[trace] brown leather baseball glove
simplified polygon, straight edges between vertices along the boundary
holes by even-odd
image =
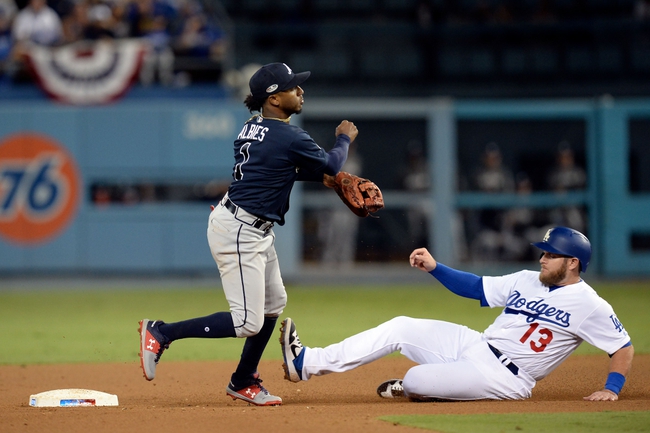
[[[383,196],[378,186],[370,180],[357,176],[347,172],[340,172],[335,176],[324,175],[324,185],[335,190],[338,195],[351,211],[360,217],[366,217],[372,213],[376,212],[384,207]]]

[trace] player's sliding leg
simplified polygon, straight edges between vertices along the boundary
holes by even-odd
[[[294,322],[288,319],[283,322],[281,342],[285,356],[285,363],[292,361],[293,366],[287,365],[288,369],[295,369],[295,373],[289,372],[289,380],[296,381],[297,375],[303,380],[308,380],[311,376],[337,372],[344,372],[376,360],[398,350],[408,358],[419,364],[448,362],[460,355],[467,345],[473,342],[481,341],[480,333],[473,331],[466,327],[440,321],[424,319],[416,319],[402,316],[395,318],[376,327],[352,336],[340,342],[323,348],[300,347],[292,341],[298,340]],[[295,366],[302,361],[301,369]]]

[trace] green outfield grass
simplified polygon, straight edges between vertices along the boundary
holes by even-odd
[[[474,415],[412,415],[381,417],[380,419],[397,424],[406,426],[417,427],[442,433],[516,433],[520,432],[549,433],[599,433],[603,432],[632,433],[646,433],[650,424],[650,412],[589,412],[587,413],[547,413],[490,414]]]
[[[0,360],[0,364],[20,364],[86,362],[122,362],[137,360],[138,346],[137,323],[141,318],[160,319],[171,322],[227,310],[228,306],[220,288],[167,288],[159,290],[136,288],[90,288],[86,290],[76,288],[72,290],[61,289],[0,291],[0,335],[4,336]],[[461,298],[451,293],[432,280],[432,284],[416,285],[342,286],[288,286],[289,302],[282,317],[292,316],[298,326],[302,342],[311,346],[327,345],[399,315],[432,318],[464,324],[481,331],[500,313],[499,309],[480,308],[477,301]],[[650,289],[647,283],[594,283],[594,288],[613,305],[620,319],[632,337],[637,353],[650,353],[650,337],[647,332],[647,315],[650,308]],[[237,360],[243,343],[236,339],[211,340],[190,339],[177,341],[164,356],[169,360]],[[281,359],[279,347],[271,345],[264,355],[264,359]],[[584,343],[577,353],[600,353],[596,349]]]

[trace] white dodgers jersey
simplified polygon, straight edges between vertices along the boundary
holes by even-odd
[[[490,307],[505,307],[503,311],[497,318],[484,332],[488,342],[508,356],[513,362],[536,380],[540,380],[549,374],[579,346],[583,340],[608,353],[612,354],[630,342],[630,338],[610,305],[582,280],[576,284],[548,289],[539,280],[539,272],[529,271],[521,271],[516,273],[498,277],[483,277],[485,297]]]

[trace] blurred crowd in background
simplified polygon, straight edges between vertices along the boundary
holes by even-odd
[[[223,61],[226,51],[226,36],[217,18],[208,14],[199,0],[0,0],[0,72],[13,83],[31,81],[23,62],[23,55],[31,43],[43,46],[56,47],[81,41],[95,41],[103,39],[130,38],[142,38],[148,42],[157,60],[158,68],[150,69],[149,76],[141,75],[142,84],[148,84],[157,81],[164,85],[172,85],[175,78],[175,60],[184,59],[190,63],[192,59],[204,60],[214,63],[215,67],[202,77],[198,69],[193,77],[180,76],[201,81],[218,81],[220,72],[218,67]]]
[[[562,206],[550,208],[535,208],[525,203],[526,197],[534,191],[530,176],[524,171],[513,173],[511,169],[504,165],[501,151],[497,143],[488,143],[482,156],[482,165],[474,172],[471,190],[492,194],[501,193],[514,193],[521,197],[521,205],[508,209],[486,209],[465,211],[466,230],[469,240],[469,250],[465,252],[465,256],[478,260],[503,260],[508,261],[535,260],[537,252],[531,247],[531,243],[543,236],[547,229],[552,226],[568,226],[587,233],[587,215],[585,209],[579,206]],[[558,144],[553,167],[549,167],[545,181],[546,190],[559,194],[585,190],[587,183],[587,175],[585,169],[576,163],[575,153],[569,142],[563,141]]]
[[[356,96],[367,83],[372,96],[386,96],[391,85],[400,92],[411,85],[409,96],[428,96],[431,88],[452,96],[481,97],[504,89],[494,77],[505,80],[510,92],[536,82],[544,85],[542,93],[554,88],[567,90],[565,96],[602,94],[603,82],[636,85],[650,80],[650,32],[624,33],[627,23],[650,23],[650,0],[195,0],[0,0],[0,77],[14,83],[30,82],[22,57],[29,43],[55,47],[86,41],[140,37],[152,47],[156,68],[144,68],[139,80],[142,85],[184,86],[197,81],[228,81],[227,63],[241,69],[254,65],[236,84],[245,95],[250,72],[266,61],[287,61],[295,70],[312,69],[308,96]],[[572,206],[549,209],[522,206],[517,208],[464,210],[458,225],[466,259],[533,260],[530,240],[537,240],[548,225],[566,225],[588,233],[586,209]],[[460,181],[459,190],[528,195],[533,191],[584,191],[587,185],[583,145],[578,159],[570,141],[557,144],[554,167],[548,167],[548,177],[540,182],[518,166],[515,173],[503,161],[500,143],[480,143],[486,147],[479,167]],[[121,181],[98,182],[91,186],[90,199],[97,205],[195,201],[213,203],[225,193],[229,180],[212,179],[182,184]],[[359,257],[358,220],[348,224],[352,231],[337,239],[323,212],[314,232],[311,257],[331,265],[335,256],[347,264]],[[423,193],[431,188],[424,144],[406,140],[398,145],[407,149],[400,184],[388,188]],[[419,203],[401,211],[398,221],[408,229],[408,238],[419,246],[427,242],[431,206]],[[576,27],[580,32],[529,33],[521,29],[514,33],[480,33],[477,29],[510,25]],[[381,164],[364,157],[361,145],[354,170],[368,172]],[[453,85],[468,75],[479,84],[466,93],[457,92]],[[408,28],[385,34],[382,25],[398,23]],[[581,86],[597,73],[602,80],[589,89]],[[365,224],[387,224],[392,218],[387,214],[379,221],[361,221]],[[650,94],[649,86],[631,89]],[[454,29],[451,33],[436,33],[438,28]],[[338,209],[342,218],[350,218],[345,209]],[[619,22],[616,27],[607,27],[610,20]],[[328,219],[339,218],[333,209]],[[455,29],[474,29],[466,34]],[[223,26],[225,20],[235,25]]]
[[[293,28],[330,23],[407,23],[414,28],[429,29],[444,26],[553,23],[598,22],[620,19],[650,20],[650,0],[467,0],[461,1],[439,0],[103,0],[0,0],[0,75],[16,82],[28,79],[24,74],[21,55],[26,41],[44,46],[58,46],[85,40],[112,38],[144,38],[152,45],[159,66],[155,76],[141,76],[144,85],[157,81],[164,85],[172,85],[175,73],[184,69],[193,73],[195,81],[218,81],[222,78],[223,66],[228,56],[239,68],[252,61],[246,54],[259,56],[259,52],[251,53],[245,41],[235,48],[235,36],[223,25],[224,19],[237,25],[255,24],[253,47],[271,54],[288,56],[281,48],[284,43],[289,50],[311,49],[328,42],[318,40],[316,28],[306,32],[291,33]],[[192,62],[197,59],[210,61],[206,63]],[[280,41],[288,35],[291,42]],[[428,67],[426,72],[431,73],[434,68]],[[232,41],[233,50],[227,49]]]

